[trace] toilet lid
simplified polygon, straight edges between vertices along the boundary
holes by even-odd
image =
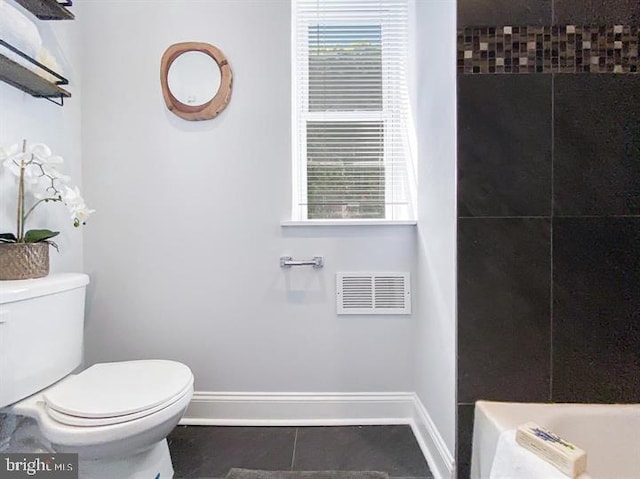
[[[193,380],[193,375],[187,366],[177,362],[165,360],[140,360],[97,364],[46,390],[43,395],[48,408],[64,414],[85,418],[106,418],[130,415],[151,409],[168,402],[188,388]]]
[[[146,417],[170,406],[176,402],[181,401],[186,395],[190,399],[192,395],[193,386],[191,382],[184,390],[169,401],[152,408],[134,413],[120,416],[97,418],[88,418],[65,414],[50,408],[47,404],[45,407],[46,411],[51,418],[60,423],[72,426],[87,427],[94,427],[120,424],[125,423]]]

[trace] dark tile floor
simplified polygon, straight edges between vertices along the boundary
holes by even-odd
[[[175,470],[175,477],[181,479],[223,478],[232,467],[238,468],[293,471],[324,470],[340,470],[347,471],[370,470],[386,472],[393,478],[404,478],[429,479],[433,477],[409,426],[403,425],[386,426],[279,427],[231,427],[209,426],[177,426],[169,436],[168,441]]]

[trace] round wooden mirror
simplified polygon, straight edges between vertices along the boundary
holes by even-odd
[[[227,60],[222,51],[210,44],[195,42],[185,42],[172,45],[164,52],[161,62],[161,82],[164,100],[168,109],[178,116],[186,120],[195,121],[212,119],[225,109],[230,100],[232,87],[232,72]]]

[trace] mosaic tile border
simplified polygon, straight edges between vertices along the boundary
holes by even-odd
[[[457,72],[463,74],[526,73],[595,73],[638,74],[640,70],[639,50],[640,40],[640,27],[628,25],[603,25],[517,26],[471,27],[459,29],[457,33]]]

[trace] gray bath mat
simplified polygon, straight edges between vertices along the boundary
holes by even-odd
[[[225,479],[390,479],[387,473],[372,471],[275,471],[253,470],[232,468],[227,475]]]

